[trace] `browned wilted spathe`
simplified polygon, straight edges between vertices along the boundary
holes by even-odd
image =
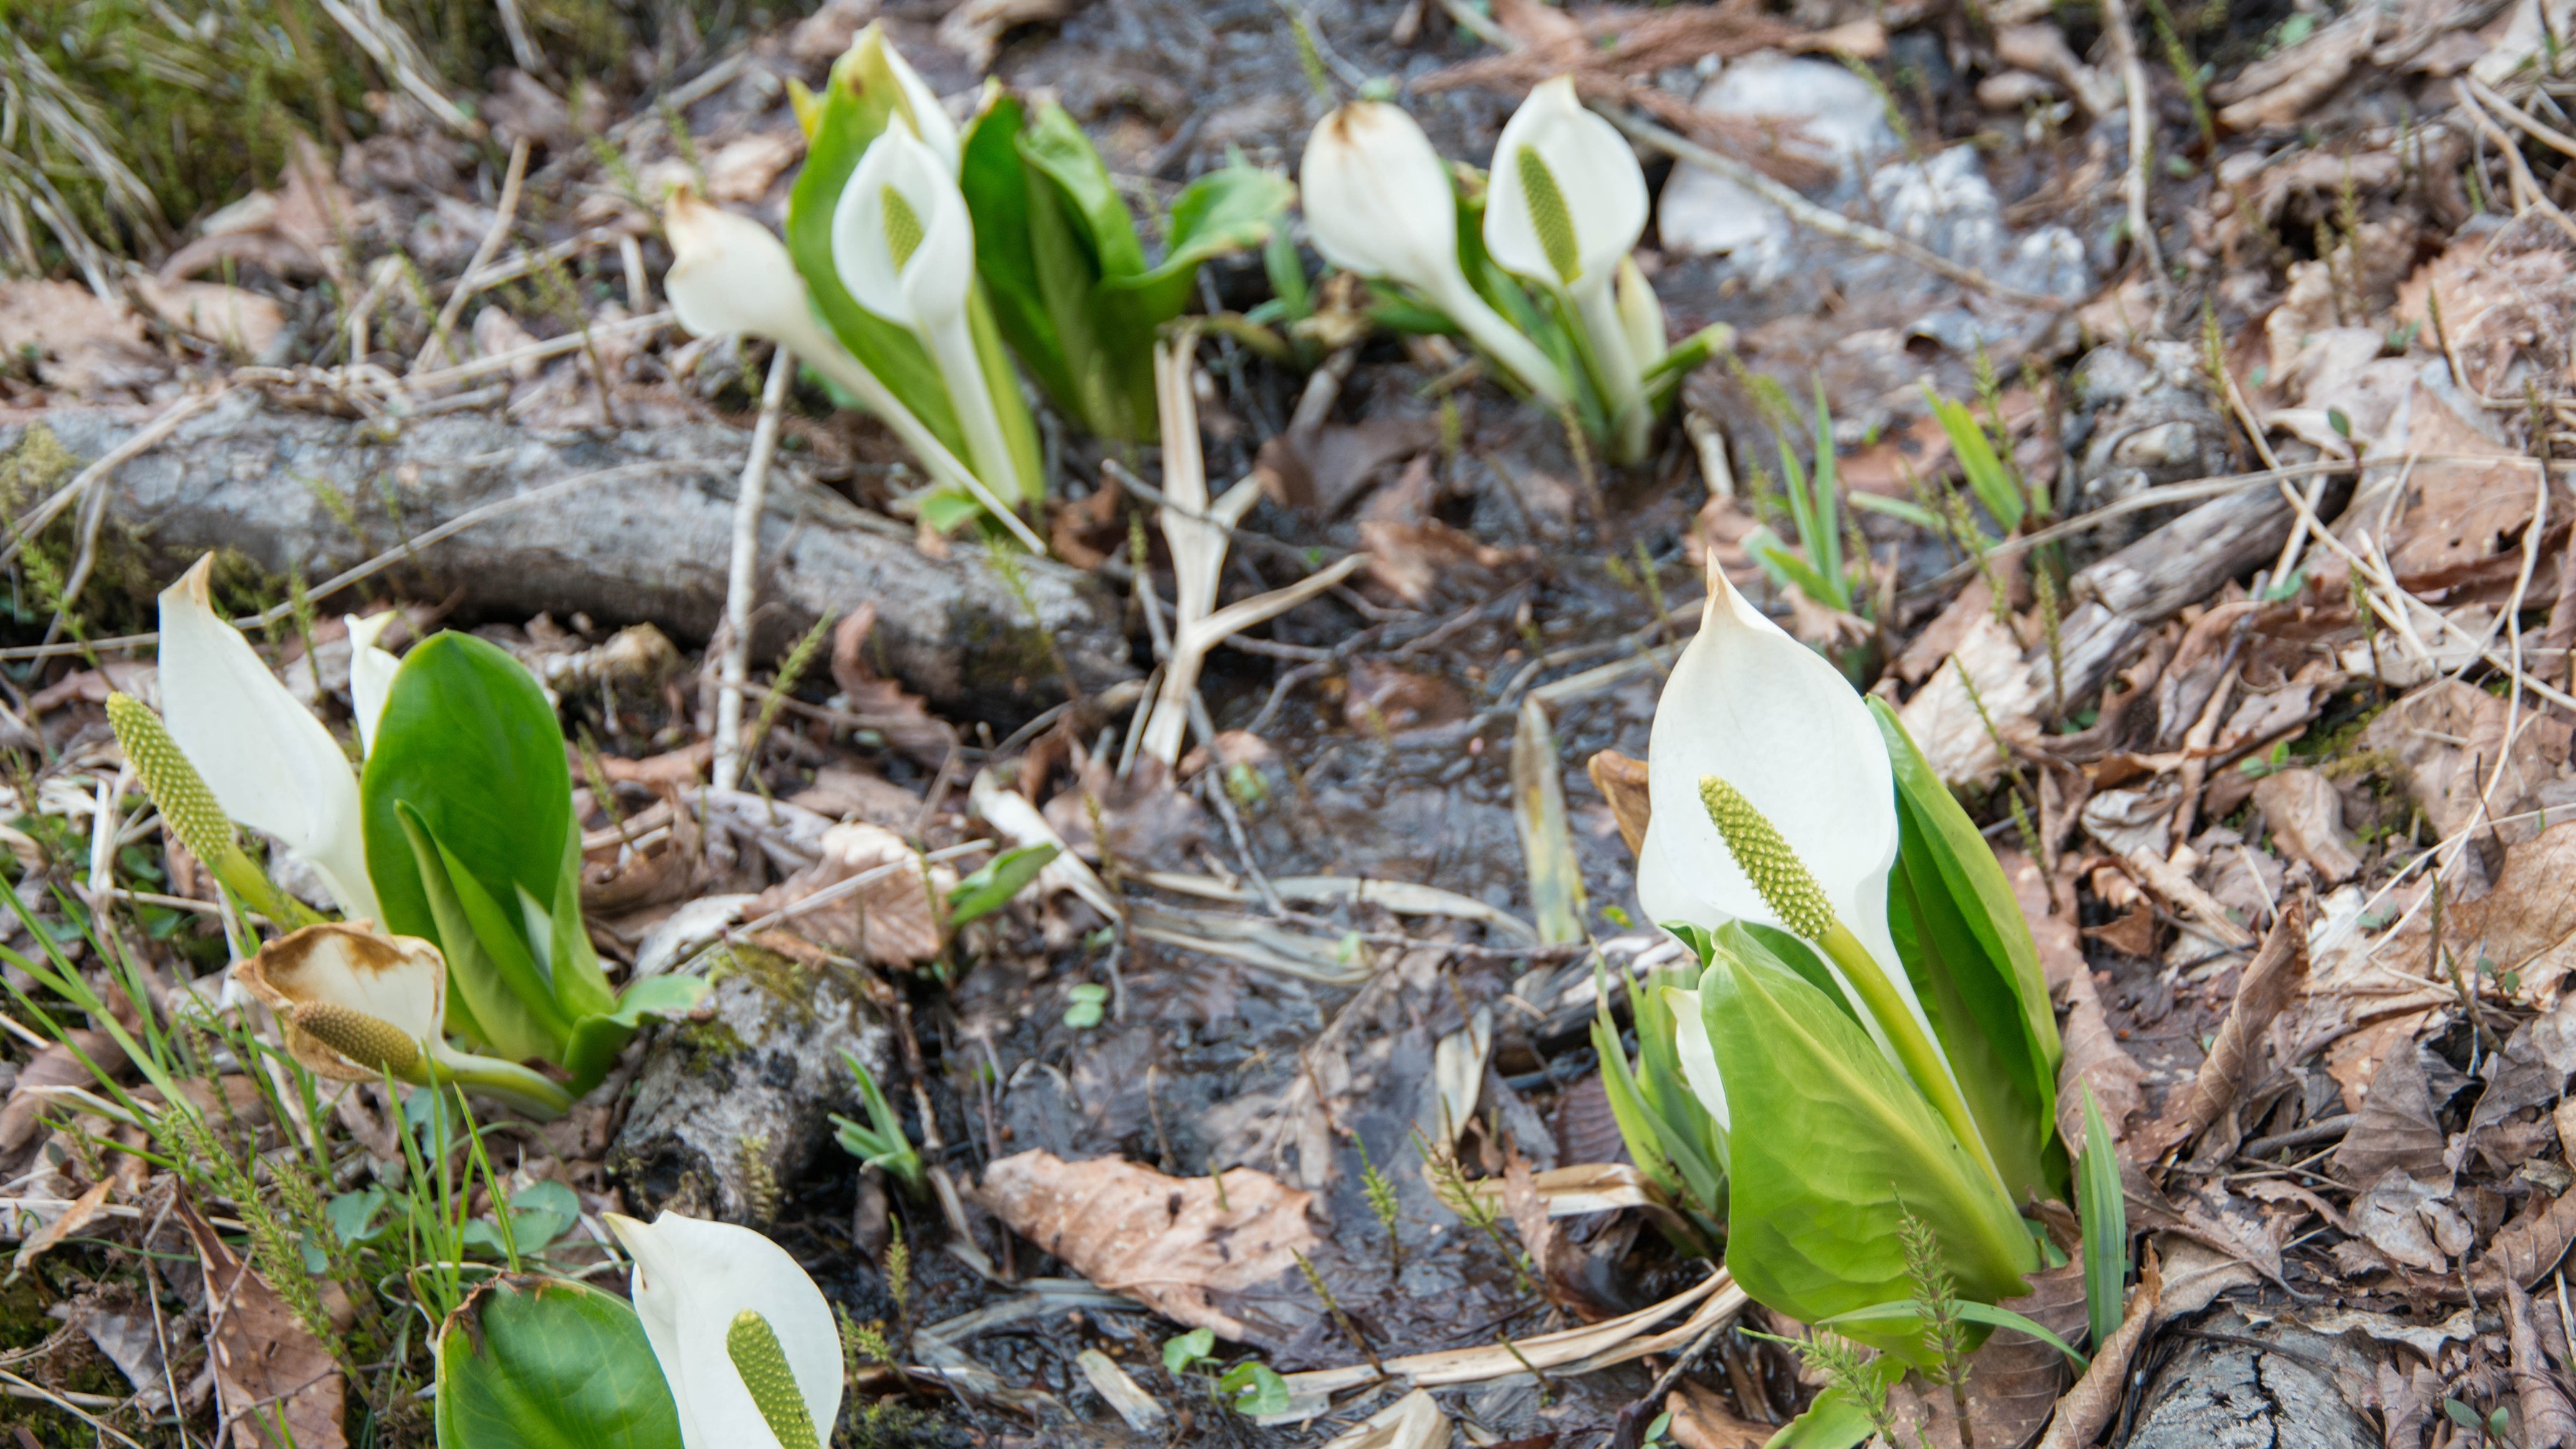
[[[443,1013],[446,965],[438,949],[426,940],[388,935],[365,921],[311,925],[269,943],[235,970],[240,984],[277,1014],[290,1054],[319,1075],[339,1081],[377,1080],[387,1073],[412,1082],[426,1080],[427,1054],[439,1035]]]

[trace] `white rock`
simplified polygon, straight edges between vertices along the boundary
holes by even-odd
[[[1697,97],[1696,106],[1714,114],[1792,122],[1797,132],[1783,140],[1784,149],[1833,166],[1838,176],[1827,192],[1846,190],[1871,161],[1894,150],[1898,141],[1885,121],[1882,100],[1868,84],[1835,62],[1763,51],[1726,65]],[[1676,166],[1662,191],[1658,211],[1658,241],[1663,250],[1679,255],[1733,253],[1767,276],[1788,258],[1790,229],[1785,215],[1746,189],[1698,167]]]

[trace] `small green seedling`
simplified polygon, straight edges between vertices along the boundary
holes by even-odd
[[[1098,1026],[1104,1018],[1104,1005],[1109,995],[1108,988],[1095,983],[1078,983],[1069,988],[1068,995],[1072,999],[1064,1014],[1063,1021],[1066,1026],[1075,1029],[1086,1029]]]
[[[909,1140],[901,1120],[865,1065],[847,1051],[842,1054],[859,1088],[870,1119],[868,1126],[836,1114],[831,1117],[839,1144],[866,1166],[881,1168],[900,1183],[908,1195],[919,1201],[927,1197],[927,1182],[921,1158]]]

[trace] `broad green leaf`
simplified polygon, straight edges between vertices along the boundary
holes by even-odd
[[[889,77],[872,81],[853,54],[836,63],[808,149],[807,159],[791,192],[785,231],[786,246],[826,325],[951,451],[962,457],[968,450],[934,362],[908,329],[865,310],[841,282],[832,255],[830,235],[832,211],[868,144],[881,134],[901,94]]]
[[[440,1449],[682,1449],[676,1406],[640,1321],[624,1299],[575,1282],[511,1276],[483,1286],[443,1324],[437,1342],[436,1436]]]
[[[567,1017],[575,1020],[612,1009],[616,994],[601,969],[580,910],[581,832],[578,820],[568,819],[556,894],[549,909],[550,945],[548,956],[558,1004]]]
[[[472,876],[450,870],[447,854],[407,801],[395,810],[417,863],[415,878],[430,903],[433,934],[406,932],[439,941],[448,966],[449,1031],[482,1042],[507,1059],[552,1058],[562,1051],[568,1026],[555,1010],[550,989],[513,929]]]
[[[1859,1337],[1851,1331],[1857,1329],[1870,1333],[1904,1332],[1920,1335],[1924,1326],[1918,1301],[1900,1300],[1873,1305],[1820,1320],[1816,1325]],[[2080,1375],[2090,1361],[2050,1329],[2021,1314],[1994,1305],[1970,1300],[1955,1300],[1952,1306],[1962,1320],[1987,1327],[2009,1329],[2028,1334],[2069,1357]]]
[[[1293,189],[1283,177],[1239,162],[1198,178],[1174,200],[1169,215],[1164,259],[1132,284],[1147,314],[1163,321],[1185,309],[1201,263],[1216,257],[1260,246],[1271,236],[1276,221],[1293,197]]]
[[[1167,1372],[1176,1377],[1193,1365],[1212,1356],[1215,1337],[1212,1329],[1199,1328],[1166,1340],[1162,1346],[1162,1356]]]
[[[1717,951],[1700,987],[1703,1012],[1735,1120],[1761,1127],[1732,1133],[1729,1142],[1729,1264],[1753,1299],[1807,1322],[1906,1296],[1910,1292],[1899,1221],[1908,1210],[1931,1225],[1964,1296],[1993,1301],[2022,1295],[2038,1255],[2016,1212],[1911,1083],[1852,1021],[1739,927],[1716,932]],[[1899,1354],[1920,1355],[1919,1342],[1853,1334]]]
[[[968,292],[967,318],[981,371],[1017,475],[1024,483],[1018,503],[1033,505],[1043,503],[1045,480],[1043,458],[1036,425],[984,290],[979,283]]]
[[[704,978],[662,975],[631,982],[615,1000],[612,1010],[583,1017],[573,1022],[562,1062],[572,1075],[571,1090],[579,1096],[604,1076],[618,1053],[649,1016],[672,1019],[684,1016],[701,1002],[711,989]]]
[[[991,304],[995,324],[1044,391],[1061,406],[1078,413],[1067,341],[1042,289],[1032,233],[1037,223],[1030,175],[1016,148],[1023,112],[1020,100],[996,89],[962,136],[960,186],[974,224],[977,270]]]
[[[2013,1193],[2062,1198],[2067,1190],[2064,1150],[2055,1141],[2055,1079],[2062,1048],[2028,924],[1989,846],[1883,701],[1873,706],[1896,778],[1901,850],[1889,883],[1889,918],[1896,945],[2007,1186]]]
[[[1021,156],[1055,183],[1071,209],[1077,228],[1101,276],[1112,279],[1134,278],[1148,271],[1145,256],[1125,203],[1101,158],[1071,116],[1059,104],[1043,102],[1018,136]]]
[[[1267,1365],[1254,1361],[1248,1361],[1228,1370],[1219,1381],[1219,1391],[1226,1395],[1239,1413],[1252,1417],[1285,1413],[1294,1401],[1282,1377]]]
[[[2125,1199],[2116,1149],[2089,1083],[2084,1088],[2086,1139],[2076,1175],[2090,1342],[2097,1352],[2123,1321],[2125,1306],[2123,1297],[2128,1265],[2128,1229]]]
[[[404,658],[390,688],[360,784],[369,869],[391,933],[421,937],[445,947],[397,808],[407,804],[436,839],[461,860],[488,899],[515,904],[521,887],[541,901],[553,900],[565,865],[562,846],[573,821],[564,738],[542,687],[515,658],[484,640],[447,630],[418,645]]]
[[[960,881],[947,895],[952,928],[989,914],[1007,904],[1056,857],[1059,848],[1050,843],[1008,850]]]

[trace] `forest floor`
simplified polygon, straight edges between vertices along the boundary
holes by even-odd
[[[570,1117],[494,1124],[491,1171],[460,1188],[472,1258],[622,1282],[600,1215],[672,1209],[761,1227],[892,1352],[853,1366],[841,1443],[1443,1444],[1757,1446],[1814,1392],[1767,1317],[1667,1240],[1601,1086],[1595,988],[1681,959],[1635,903],[1636,760],[1716,570],[1892,705],[1997,847],[2060,1006],[2069,1143],[2088,1087],[2118,1140],[2143,1292],[2080,1384],[2051,1356],[1978,1380],[1972,1443],[2576,1446],[2566,1249],[2576,1236],[2576,888],[2576,493],[2576,134],[2565,0],[2317,0],[2198,8],[1838,0],[1554,8],[1528,0],[830,0],[816,13],[286,4],[320,63],[255,71],[227,5],[122,18],[161,76],[63,39],[107,12],[98,0],[1,16],[0,505],[12,519],[0,676],[18,954],[137,961],[159,999],[224,1000],[217,888],[151,815],[105,717],[112,689],[153,699],[152,598],[200,552],[288,686],[345,728],[354,616],[401,610],[386,646],[465,627],[522,658],[558,697],[584,837],[583,913],[613,973],[716,979],[696,1019],[650,1028]],[[900,445],[806,379],[786,395],[768,485],[738,780],[713,784],[730,537],[768,345],[687,335],[665,309],[658,196],[675,183],[775,224],[806,147],[792,103],[873,18],[958,108],[987,80],[1061,100],[1147,214],[1229,156],[1292,174],[1310,126],[1353,93],[1399,98],[1445,154],[1481,163],[1531,85],[1567,71],[1638,139],[1657,207],[1639,254],[1678,335],[1732,327],[1643,464],[1623,470],[1440,340],[1372,333],[1329,283],[1288,364],[1211,329],[1191,373],[1211,486],[1258,478],[1219,575],[1224,601],[1363,556],[1348,578],[1211,652],[1179,747],[1139,748],[1175,592],[1159,449],[1094,442],[1050,418],[1044,560],[922,526]],[[302,1191],[313,1284],[384,1349],[363,1363],[265,1291],[237,1313],[207,1285],[256,1214],[151,1161],[25,1004],[65,1008],[16,966],[0,1059],[0,1432],[26,1445],[284,1443],[242,1413],[276,1395],[301,1445],[425,1445],[433,1304],[399,1209],[444,1123],[368,1084],[317,1104],[241,1068],[207,1074],[251,1198]],[[926,855],[936,884],[1046,839],[1070,849],[1007,907],[960,926],[884,866]],[[836,1144],[832,1115],[865,1117],[843,1052],[873,1070],[930,1170],[921,1198]],[[1840,598],[1810,598],[1756,560],[1762,528],[1853,562]],[[1936,398],[1997,439],[2013,519],[1967,488]],[[1273,288],[1256,253],[1207,269],[1205,310],[1250,312]],[[1217,1385],[1240,1362],[1277,1374],[1285,1400],[1247,1418]],[[1965,1443],[1942,1395],[1921,1395],[1931,1441]]]

